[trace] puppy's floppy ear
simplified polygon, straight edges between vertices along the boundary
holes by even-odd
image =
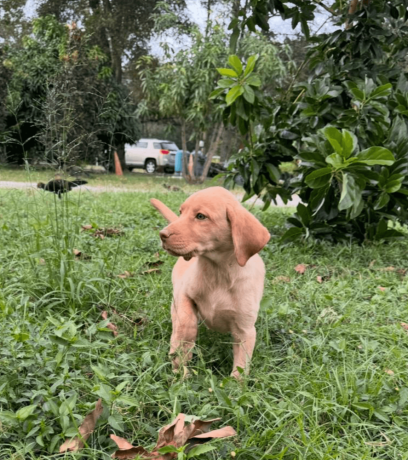
[[[158,210],[169,223],[173,222],[178,219],[178,216],[170,209],[164,204],[160,201],[156,199],[151,199],[150,201],[153,206],[154,207]]]
[[[270,234],[266,228],[248,211],[238,203],[237,204],[227,206],[227,216],[230,223],[235,255],[239,265],[243,267],[251,257],[260,251],[268,242],[270,238]]]

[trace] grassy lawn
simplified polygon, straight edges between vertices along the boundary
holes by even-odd
[[[157,439],[157,430],[172,420],[180,411],[203,418],[223,418],[218,426],[231,425],[238,431],[237,437],[213,442],[217,449],[199,458],[252,460],[408,459],[408,334],[399,323],[408,321],[408,288],[404,270],[408,267],[408,242],[361,247],[314,244],[282,246],[279,241],[289,209],[272,209],[258,216],[273,234],[270,242],[261,254],[267,266],[265,294],[257,324],[258,335],[250,376],[241,384],[228,377],[232,366],[231,338],[201,328],[189,379],[172,374],[168,353],[170,335],[171,271],[176,260],[160,248],[158,231],[165,223],[147,200],[154,195],[176,210],[186,196],[182,193],[165,193],[159,185],[149,193],[73,193],[60,202],[54,195],[41,192],[0,190],[0,459],[53,459],[66,438],[75,435],[78,426],[100,397],[105,409],[82,454],[66,454],[57,458],[108,459],[116,447],[108,436],[114,433],[137,445],[152,447]],[[84,224],[121,229],[124,235],[96,239],[90,231],[80,231]],[[119,335],[115,338],[107,326],[108,320],[118,327]],[[300,263],[308,266],[302,275],[293,269]],[[101,310],[109,311],[107,322],[101,318]],[[161,272],[143,273],[150,268],[158,268]],[[81,258],[73,254],[74,248],[82,252]]]

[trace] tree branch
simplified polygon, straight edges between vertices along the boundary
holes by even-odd
[[[323,8],[331,14],[334,15],[338,15],[338,13],[334,11],[334,10],[329,7],[328,7],[320,0],[312,0],[313,2],[317,4]]]

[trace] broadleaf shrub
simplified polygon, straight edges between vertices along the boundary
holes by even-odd
[[[392,239],[404,235],[391,222],[408,223],[408,148],[407,144],[408,100],[408,84],[405,69],[405,58],[408,47],[407,9],[404,2],[395,2],[360,2],[358,9],[347,20],[348,27],[344,28],[348,5],[335,4],[339,29],[330,34],[323,34],[313,38],[307,57],[310,77],[308,81],[291,85],[275,98],[263,97],[262,86],[255,87],[253,99],[240,92],[228,103],[224,100],[231,86],[221,77],[215,96],[224,112],[224,122],[237,127],[242,135],[244,147],[236,156],[227,176],[226,187],[233,186],[237,174],[242,175],[246,198],[257,194],[265,203],[264,210],[279,196],[286,202],[294,193],[298,193],[303,203],[298,206],[296,214],[288,220],[288,230],[284,236],[285,240],[309,237],[334,241],[355,240],[359,241]],[[279,170],[282,162],[297,161],[298,166],[291,178]],[[299,19],[308,20],[299,8]],[[244,86],[245,78],[239,77],[238,85]],[[256,76],[257,64],[251,68],[252,75]]]

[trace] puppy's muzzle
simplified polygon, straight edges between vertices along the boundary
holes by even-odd
[[[163,243],[167,243],[166,242],[171,235],[171,234],[167,228],[164,229],[159,232],[159,233],[161,240]]]

